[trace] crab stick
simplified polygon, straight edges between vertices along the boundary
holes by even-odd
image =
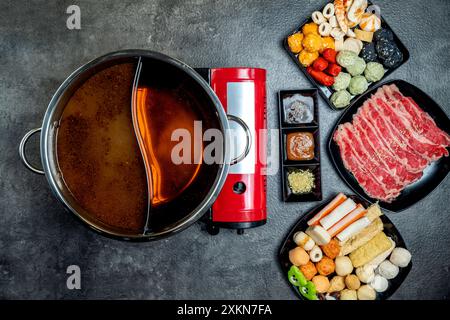
[[[335,236],[357,220],[365,216],[367,212],[365,208],[360,204],[358,204],[356,208],[339,221],[328,230],[327,230],[331,237]]]
[[[328,244],[330,242],[331,238],[327,231],[323,228],[320,226],[309,226],[305,232],[305,233],[313,239],[316,244],[320,246]]]
[[[344,202],[347,198],[343,193],[339,193],[332,201],[321,210],[312,218],[306,223],[310,226],[314,225],[318,225],[320,220],[321,219],[329,214],[337,207]]]
[[[341,242],[343,242],[359,232],[370,224],[370,220],[366,217],[364,217],[354,222],[336,236]]]
[[[320,220],[320,223],[324,229],[328,230],[329,229],[348,214],[356,208],[356,204],[352,199],[348,198],[344,202],[334,209],[331,213],[324,217]]]

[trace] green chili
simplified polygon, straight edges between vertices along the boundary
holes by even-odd
[[[304,286],[307,284],[307,280],[303,274],[297,266],[292,266],[288,272],[288,276],[289,282],[295,286],[300,287]]]

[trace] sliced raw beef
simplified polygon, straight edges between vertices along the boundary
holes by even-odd
[[[421,178],[422,172],[415,173],[407,170],[407,169],[397,155],[393,154],[389,149],[385,147],[383,142],[377,135],[373,127],[361,117],[355,117],[353,123],[356,129],[362,138],[363,143],[375,153],[384,167],[387,169],[399,185],[405,186],[414,182]]]
[[[447,149],[450,144],[450,135],[438,128],[432,118],[418,106],[412,98],[404,96],[395,85],[384,86],[379,89],[375,94],[362,105],[354,116],[352,123],[340,124],[333,137],[339,148],[345,168],[351,172],[361,186],[370,197],[387,202],[394,200],[405,187],[421,178],[424,169],[432,162],[450,154]]]
[[[377,199],[382,199],[383,201],[391,199],[384,191],[379,182],[375,180],[374,176],[367,170],[364,164],[360,162],[355,154],[354,148],[350,145],[347,139],[341,137],[341,128],[339,127],[336,131],[334,135],[334,139],[339,146],[344,166],[348,170],[352,173],[357,181],[367,194],[371,197]]]
[[[423,136],[419,134],[410,126],[408,124],[406,120],[395,112],[391,106],[384,99],[376,98],[374,105],[384,115],[385,119],[391,123],[394,130],[398,131],[399,134],[403,136],[403,141],[416,151],[416,153],[429,161],[435,161],[444,156],[448,156],[448,152],[444,146],[432,144]]]
[[[415,151],[407,144],[403,143],[403,138],[397,134],[397,131],[393,130],[391,126],[378,110],[378,109],[374,107],[372,102],[369,99],[367,106],[359,109],[356,117],[360,116],[365,121],[371,124],[378,137],[389,151],[393,154],[397,155],[397,159],[402,163],[409,172],[416,173],[421,173],[428,164],[427,160],[417,155]]]
[[[397,102],[400,110],[409,121],[416,132],[422,135],[435,145],[446,147],[450,144],[450,136],[440,129],[437,126],[435,122],[430,115],[423,111],[415,102],[412,98],[403,96],[395,84],[382,87],[377,92],[375,96],[381,95],[388,101],[393,102]]]
[[[430,140],[437,144],[441,144],[443,146],[450,146],[450,136],[442,130],[438,128],[434,120],[426,113],[421,110],[413,99],[409,97],[401,99],[404,107],[405,107],[405,110],[409,112],[414,119],[414,125],[416,129],[423,134]],[[418,113],[419,110],[422,114]]]
[[[344,139],[348,139],[348,141],[355,151],[355,155],[361,163],[363,163],[367,170],[372,173],[375,179],[380,185],[388,196],[396,196],[402,188],[402,185],[397,184],[396,180],[392,176],[384,167],[380,162],[379,159],[374,152],[370,152],[366,146],[363,142],[353,126],[349,123],[342,125],[341,133]]]

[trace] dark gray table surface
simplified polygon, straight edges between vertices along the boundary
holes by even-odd
[[[20,162],[17,150],[20,139],[29,129],[40,126],[48,102],[60,83],[76,68],[91,59],[108,52],[128,48],[141,48],[159,51],[180,59],[193,66],[251,66],[267,68],[267,103],[269,128],[277,128],[277,91],[284,89],[308,88],[313,87],[286,54],[280,40],[324,1],[238,0],[214,1],[201,0],[177,1],[157,0],[77,1],[22,1],[2,0],[0,4],[0,298],[53,298],[222,299],[296,299],[280,271],[276,258],[277,250],[286,233],[295,221],[318,203],[300,203],[286,204],[281,201],[280,174],[268,178],[268,222],[265,226],[247,231],[242,236],[225,229],[216,237],[209,236],[198,224],[171,238],[156,243],[130,243],[111,240],[98,235],[81,224],[53,197],[44,177],[29,173]],[[450,114],[450,55],[449,0],[430,0],[376,1],[381,7],[383,15],[411,52],[411,60],[389,77],[407,80],[425,91]],[[450,259],[449,178],[424,201],[401,213],[389,215],[402,234],[413,255],[413,267],[409,276],[395,295],[393,299],[448,299],[450,295]],[[340,191],[351,193],[331,165],[322,142],[322,175],[324,200]],[[320,100],[321,137],[323,143],[340,113],[333,111]],[[70,31],[66,28],[66,7],[74,3],[81,7],[82,30]],[[80,265],[82,275],[82,289],[70,291],[66,288],[66,267],[72,264]]]

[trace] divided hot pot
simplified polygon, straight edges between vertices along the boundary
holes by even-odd
[[[71,212],[87,225],[105,235],[125,240],[155,240],[171,235],[184,229],[200,219],[212,207],[224,185],[232,165],[242,163],[254,149],[254,134],[245,121],[233,114],[227,115],[226,110],[207,80],[185,63],[160,53],[143,50],[126,50],[107,54],[89,62],[72,73],[57,90],[49,104],[41,128],[31,130],[23,138],[19,147],[20,156],[26,167],[36,173],[45,175],[53,193]],[[192,118],[202,125],[195,133],[200,135],[201,147],[208,147],[213,143],[202,138],[210,128],[224,138],[214,144],[221,151],[214,155],[216,161],[208,163],[201,157],[195,158],[184,167],[191,171],[191,176],[166,178],[169,171],[158,167],[164,160],[167,165],[173,158],[168,148],[181,140],[171,132],[183,119],[183,114],[164,114],[160,106],[175,105],[181,101],[196,111]],[[128,201],[143,211],[132,229],[126,225],[127,216],[116,217],[113,223],[109,223],[107,216],[92,214],[92,210],[101,205],[114,211],[117,206],[126,206]],[[29,138],[39,132],[42,170],[32,166],[26,158],[25,147]],[[75,133],[89,135],[94,122],[103,135],[86,146],[87,139],[82,139],[82,147],[78,144]],[[240,131],[244,142],[238,151],[232,149],[230,141],[230,128]],[[97,106],[96,114],[89,114],[90,109],[71,107],[72,99]],[[124,113],[115,106],[114,97],[127,101],[126,121],[118,120]],[[111,94],[105,94],[106,103],[91,102],[106,86]],[[120,193],[116,197],[107,191],[119,186],[123,186],[122,191],[130,195],[128,200]],[[99,157],[106,161],[100,164],[91,158],[97,144],[102,153]],[[102,186],[91,194],[82,194],[89,184],[98,183]],[[262,77],[262,89],[265,93],[265,70],[247,68]],[[153,114],[145,114],[139,110],[140,105],[150,106],[154,103]],[[265,223],[265,196],[261,205],[260,221]],[[159,115],[161,119],[158,125],[148,126],[149,116],[153,119]],[[84,174],[68,174],[70,168],[83,168]],[[115,69],[125,65],[130,68],[123,75]],[[117,135],[105,136],[104,131],[117,130]],[[146,191],[136,199],[132,199],[136,190]],[[125,158],[120,152],[121,148],[131,150]],[[195,121],[186,130],[193,134]],[[184,179],[185,184],[180,187],[173,184]],[[124,179],[114,181],[114,176],[121,174]],[[139,170],[141,174],[139,179],[131,179]],[[140,157],[132,153],[140,149]],[[205,149],[200,149],[200,155],[204,156]],[[69,148],[71,142],[77,153]],[[150,175],[159,170],[156,178]],[[126,82],[126,88],[117,87]],[[77,187],[69,189],[68,184]],[[187,170],[179,170],[179,175]],[[94,179],[86,179],[91,174]],[[173,94],[175,89],[179,96]]]

